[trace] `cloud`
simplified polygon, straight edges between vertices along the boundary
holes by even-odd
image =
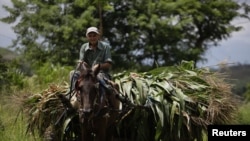
[[[12,24],[8,24],[1,22],[0,23],[0,47],[6,47],[10,45],[11,45],[12,41],[12,40],[16,38],[16,36],[13,30],[12,29]],[[10,0],[1,0],[0,3],[0,18],[2,18],[8,16],[8,12],[6,11],[5,10],[2,6],[4,5],[9,6],[13,5],[12,4]]]
[[[1,18],[8,15],[7,11],[5,11],[5,8],[4,10],[3,5],[8,6],[12,6],[12,2],[9,0],[1,0],[0,3],[0,18]]]
[[[205,57],[208,61],[204,63],[199,63],[198,66],[201,67],[206,67],[215,66],[223,62],[223,63],[228,62],[226,63],[230,65],[245,64],[250,64],[250,59],[249,55],[250,51],[250,21],[246,21],[240,26],[244,26],[242,30],[238,32],[234,32],[231,37],[226,40],[221,41],[218,47],[210,47],[212,48],[208,49],[205,55]]]

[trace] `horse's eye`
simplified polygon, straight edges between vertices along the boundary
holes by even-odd
[[[75,86],[76,91],[80,91],[81,92],[82,91],[81,87],[77,86],[76,88]]]

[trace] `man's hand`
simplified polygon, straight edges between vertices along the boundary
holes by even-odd
[[[99,64],[95,64],[92,68],[92,70],[94,70],[98,69],[98,66],[100,70],[101,68],[102,70],[100,62]]]

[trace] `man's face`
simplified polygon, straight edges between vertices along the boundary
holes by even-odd
[[[90,44],[96,44],[98,42],[99,36],[98,34],[94,32],[90,32],[87,36],[87,38]]]

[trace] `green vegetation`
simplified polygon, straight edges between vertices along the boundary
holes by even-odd
[[[246,103],[240,106],[237,118],[238,124],[249,125],[250,125],[250,117],[249,119],[250,115],[250,109],[249,111],[250,106],[250,102]]]
[[[23,80],[25,76],[24,76],[22,71],[21,71],[19,67],[15,67],[18,65],[15,60],[13,61],[6,62],[3,58],[2,60],[2,56],[0,55],[0,87],[0,91],[14,89],[20,89],[24,87],[24,82]]]
[[[21,113],[20,112],[20,108],[17,106],[19,106],[13,98],[12,96],[5,96],[1,95],[0,106],[0,140],[3,141],[35,141],[33,140],[40,141],[39,138],[40,137],[32,136],[30,133],[26,134],[26,129],[27,125],[26,121],[27,121],[26,115],[24,115]],[[20,95],[20,93],[16,94],[14,95]]]
[[[243,94],[245,102],[250,102],[250,85],[250,81],[248,81],[249,83],[246,84],[246,90],[244,94]]]
[[[70,67],[64,67],[57,65],[53,65],[48,63],[44,63],[40,68],[35,71],[38,75],[26,76],[22,73],[19,65],[15,66],[11,61],[6,63],[2,58],[2,65],[1,70],[0,77],[1,86],[0,97],[1,95],[0,104],[0,140],[9,141],[32,141],[36,140],[37,141],[41,140],[39,136],[34,136],[29,132],[27,132],[27,115],[24,115],[21,111],[24,109],[20,108],[20,98],[27,97],[48,87],[48,85],[55,83],[58,84],[62,84],[69,81],[69,71],[74,68]],[[19,70],[18,72],[10,70]]]

